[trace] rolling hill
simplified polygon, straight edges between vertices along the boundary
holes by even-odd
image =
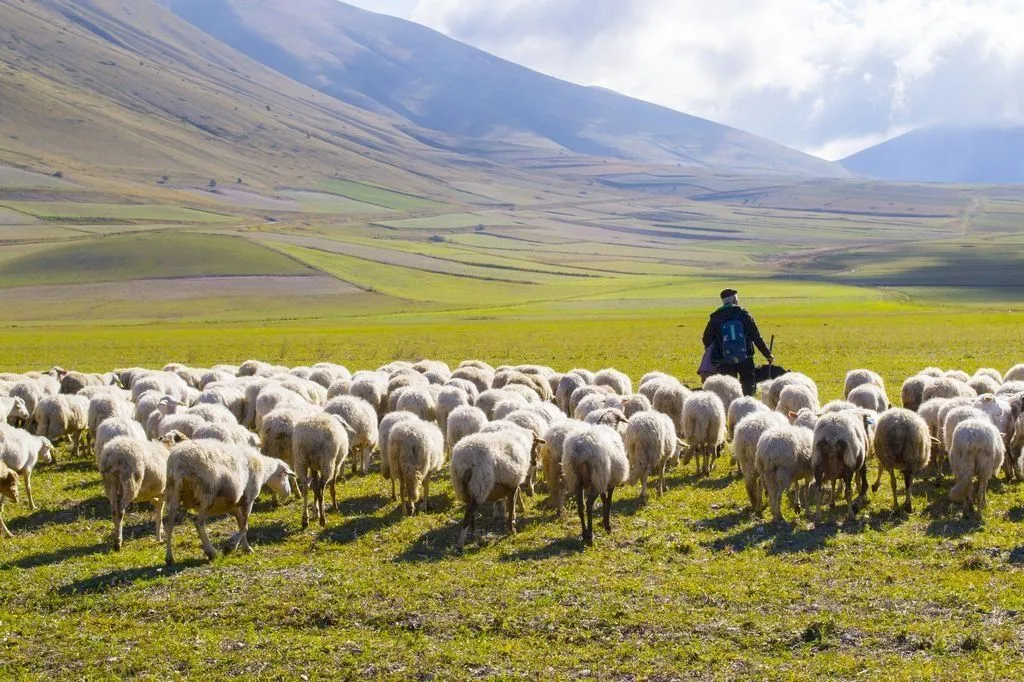
[[[842,164],[852,172],[885,180],[974,184],[1024,184],[1024,126],[939,126],[917,129],[843,159]]]
[[[452,165],[448,154],[419,142],[390,119],[338,101],[302,85],[220,43],[150,0],[0,0],[0,165],[148,183],[168,175],[172,184],[243,181],[265,187],[336,175],[427,193],[438,192]]]
[[[181,17],[248,56],[322,92],[371,112],[398,117],[435,133],[424,136],[421,131],[409,131],[433,146],[489,156],[507,147],[530,147],[694,168],[715,168],[748,174],[770,173],[840,177],[849,175],[844,168],[744,132],[595,87],[584,87],[553,78],[498,58],[410,22],[361,10],[334,0],[158,0]]]

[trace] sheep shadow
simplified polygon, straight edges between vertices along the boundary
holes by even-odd
[[[1008,562],[1013,565],[1019,565],[1024,564],[1024,544],[1011,550],[1008,557]]]
[[[826,522],[807,530],[800,529],[799,525],[804,520],[779,522],[771,521],[758,523],[721,538],[703,544],[713,551],[741,551],[763,545],[767,554],[772,555],[807,553],[821,550],[829,539],[841,533],[854,533],[863,530],[857,522],[840,525]],[[743,512],[737,512],[742,518]]]
[[[74,523],[83,518],[88,519],[107,519],[111,517],[111,512],[108,500],[102,496],[97,496],[77,503],[66,508],[52,509],[42,508],[25,516],[12,519],[7,524],[13,532],[24,531],[35,531],[47,526]]]
[[[357,541],[364,535],[381,531],[403,519],[401,509],[396,506],[391,512],[384,516],[351,515],[346,517],[340,525],[330,525],[331,512],[328,513],[328,526],[320,531],[317,536],[317,541],[324,541],[339,544],[349,544]],[[311,514],[311,525],[316,523],[315,514]]]
[[[747,508],[742,508],[710,518],[694,521],[693,525],[696,530],[711,530],[719,532],[724,532],[734,528],[745,521],[755,518],[751,510]]]
[[[99,542],[89,545],[65,547],[51,551],[32,554],[1,564],[0,568],[9,568],[13,567],[25,569],[29,569],[61,563],[76,558],[106,552],[110,547],[109,542]]]
[[[457,553],[455,547],[462,524],[455,525],[448,525],[427,531],[391,561],[398,563],[431,563],[440,561]],[[482,529],[478,523],[477,534],[481,533]]]
[[[936,518],[930,522],[925,531],[926,535],[933,537],[952,538],[958,538],[977,531],[983,528],[983,521],[975,516],[964,518],[957,511],[951,516]]]
[[[370,494],[356,497],[349,497],[339,500],[339,508],[341,513],[346,516],[353,515],[360,515],[375,514],[389,505],[393,503],[389,495],[377,494]],[[432,496],[430,500],[432,507],[437,504],[439,496]]]
[[[247,538],[250,543],[255,546],[280,544],[286,541],[289,537],[288,525],[280,521],[274,521],[256,526],[249,526],[247,534]]]
[[[95,461],[91,457],[87,459],[81,457],[73,459],[67,458],[61,459],[51,466],[63,473],[98,473]]]
[[[552,540],[539,547],[520,549],[502,554],[498,561],[507,562],[529,562],[554,558],[574,556],[582,553],[586,550],[586,546],[580,537],[564,537]]]
[[[209,562],[197,559],[190,559],[184,561],[180,561],[171,566],[152,566],[112,570],[95,576],[74,581],[57,589],[56,594],[63,597],[68,597],[103,594],[119,588],[133,585],[138,582],[163,577],[168,577],[184,571],[204,565]]]
[[[1024,506],[1018,505],[1009,509],[1005,514],[1005,519],[1009,521],[1018,523],[1024,520]]]

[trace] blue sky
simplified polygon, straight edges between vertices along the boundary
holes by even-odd
[[[542,72],[582,84],[597,85],[747,130],[826,158],[838,158],[912,128],[935,123],[1020,122],[1024,112],[1024,0],[573,0],[358,0],[352,4],[412,20],[441,31],[457,39]]]

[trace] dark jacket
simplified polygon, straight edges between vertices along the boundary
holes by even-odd
[[[753,359],[755,346],[766,358],[770,356],[771,352],[763,340],[756,324],[752,316],[738,305],[724,305],[712,314],[703,335],[703,341],[705,348],[714,344],[715,348],[712,352],[712,361],[721,364],[721,328],[723,323],[732,319],[742,319],[747,343],[747,353],[750,359]]]

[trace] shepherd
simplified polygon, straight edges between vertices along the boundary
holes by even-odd
[[[752,316],[739,305],[738,292],[730,288],[721,292],[722,305],[711,316],[703,335],[705,353],[700,372],[703,378],[710,374],[721,374],[739,378],[745,396],[755,395],[757,381],[754,354],[755,346],[768,360],[770,364],[774,362],[772,352],[765,343]]]

